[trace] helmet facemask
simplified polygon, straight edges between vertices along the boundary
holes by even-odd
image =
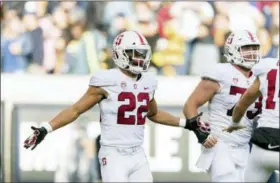
[[[242,59],[243,59],[244,62],[253,62],[258,63],[260,59],[260,46],[258,45],[248,45],[240,47],[239,51]]]
[[[117,60],[116,64],[123,69],[128,70],[134,74],[139,74],[148,70],[151,58],[151,50],[149,46],[144,46],[141,48],[131,48],[115,50],[115,52],[113,56],[118,57],[114,60]]]
[[[238,53],[238,54],[235,55],[238,56],[234,59],[238,60],[237,66],[238,65],[242,66],[248,69],[251,69],[255,64],[259,62],[260,58],[260,45],[245,45],[243,46],[242,46],[237,49]]]
[[[135,74],[139,74],[139,73],[147,71],[150,63],[151,55],[151,50],[149,49],[127,49],[123,51],[129,61],[128,70]]]

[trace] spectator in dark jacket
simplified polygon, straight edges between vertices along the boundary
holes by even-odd
[[[44,43],[43,36],[43,32],[41,28],[39,25],[38,20],[35,13],[26,13],[23,18],[23,22],[25,27],[27,31],[30,35],[32,43],[34,46],[30,55],[30,58],[31,64],[36,64],[34,65],[42,66],[43,64],[44,54],[43,41]]]

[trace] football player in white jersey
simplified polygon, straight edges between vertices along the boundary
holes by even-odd
[[[239,126],[242,117],[247,109],[259,96],[263,95],[262,107],[262,111],[257,122],[257,125],[253,132],[251,141],[253,144],[245,176],[246,182],[267,182],[270,176],[274,170],[279,170],[280,135],[279,122],[279,99],[280,95],[279,84],[279,60],[275,58],[262,59],[257,65],[253,67],[252,72],[256,77],[254,82],[241,98],[234,109],[232,119],[234,123],[228,130],[234,130],[234,127]]]
[[[115,39],[113,45],[113,60],[118,67],[114,69],[98,71],[91,77],[88,90],[80,100],[73,105],[59,113],[55,118],[48,123],[44,123],[40,128],[31,127],[34,131],[32,135],[24,141],[24,147],[34,149],[44,138],[47,134],[72,122],[76,119],[83,113],[93,107],[94,105],[99,104],[101,116],[101,147],[98,155],[101,166],[102,182],[149,182],[153,181],[151,171],[150,171],[146,156],[142,147],[144,135],[144,125],[147,117],[152,121],[161,124],[173,126],[179,126],[194,131],[198,138],[199,142],[206,145],[213,145],[217,142],[210,137],[207,126],[198,126],[196,122],[196,116],[192,119],[182,119],[173,116],[164,111],[158,110],[154,95],[157,86],[157,82],[154,74],[147,72],[151,57],[151,49],[145,37],[136,31],[127,31],[118,35]]]
[[[183,110],[186,117],[190,118],[197,115],[198,108],[208,102],[208,110],[209,122],[211,126],[211,136],[217,137],[218,141],[217,144],[211,148],[203,148],[202,152],[196,166],[209,172],[210,173],[212,182],[244,182],[244,175],[249,153],[249,144],[251,133],[250,128],[237,131],[230,133],[223,131],[225,128],[232,124],[232,116],[233,108],[241,96],[252,83],[256,77],[250,75],[251,68],[260,60],[260,43],[255,34],[245,30],[239,30],[231,33],[227,39],[224,48],[224,55],[229,63],[220,63],[209,69],[203,74],[200,82],[195,89],[186,102]],[[249,107],[247,113],[243,119],[244,125],[249,126],[253,125],[251,121],[260,109],[261,103],[257,101]]]

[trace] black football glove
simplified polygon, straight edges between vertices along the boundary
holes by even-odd
[[[44,127],[37,128],[33,126],[30,128],[34,131],[33,134],[24,141],[24,147],[27,149],[32,146],[31,150],[35,149],[38,144],[44,139],[48,132],[47,131]]]
[[[209,123],[204,123],[200,122],[200,116],[202,116],[202,111],[201,113],[194,117],[190,119],[186,119],[186,126],[183,128],[188,129],[194,132],[198,139],[198,142],[202,144],[206,141],[207,138],[210,134],[210,127]]]

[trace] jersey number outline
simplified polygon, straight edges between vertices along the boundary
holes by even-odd
[[[277,74],[278,70],[277,69],[274,69],[270,70],[267,74],[267,79],[268,83],[267,88],[267,95],[266,104],[265,108],[267,109],[271,109],[271,110],[275,109],[275,102],[273,100],[275,95],[277,91],[276,85],[278,84],[276,82],[277,78]],[[278,85],[278,97],[280,97],[280,90]]]
[[[139,93],[136,98],[135,95],[131,92],[123,92],[118,95],[118,101],[123,101],[128,100],[129,102],[128,104],[124,104],[119,107],[118,109],[117,120],[117,124],[128,125],[144,125],[146,120],[146,115],[142,117],[142,113],[147,112],[148,112],[149,93]],[[144,102],[145,100],[145,104],[138,107],[137,110],[136,116],[134,115],[130,115],[127,117],[125,117],[125,112],[131,112],[135,110],[137,106],[137,102]],[[136,122],[137,120],[137,124]]]
[[[246,115],[248,119],[254,119],[254,117],[258,115],[261,111],[261,107],[262,105],[261,100],[262,102],[262,96],[260,96],[257,100],[259,101],[255,102],[255,106],[253,106],[257,109],[258,109],[254,114],[253,111],[249,110],[247,110]],[[230,95],[234,95],[239,94],[243,95],[247,89],[245,88],[235,86],[231,86],[230,89]],[[231,109],[227,111],[227,116],[232,116],[232,115],[235,105],[231,108]]]

